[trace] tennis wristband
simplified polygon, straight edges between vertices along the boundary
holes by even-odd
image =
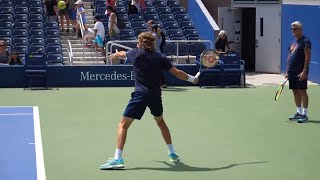
[[[194,76],[188,75],[188,80],[186,80],[192,83],[194,82],[195,78]]]

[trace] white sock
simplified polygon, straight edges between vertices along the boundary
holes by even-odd
[[[305,115],[307,115],[307,108],[303,108],[302,114]]]
[[[303,112],[301,107],[297,107],[297,113],[301,115]]]
[[[170,154],[175,153],[175,151],[172,144],[167,144]]]
[[[117,149],[116,149],[114,158],[115,160],[122,159],[122,152],[124,151]]]

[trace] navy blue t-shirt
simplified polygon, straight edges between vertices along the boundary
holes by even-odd
[[[145,49],[140,49],[136,48],[127,52],[127,60],[129,59],[131,60],[133,64],[133,68],[135,79],[135,92],[152,93],[161,93],[160,83],[161,77],[161,75],[164,70],[168,70],[172,68],[173,66],[169,60],[166,56],[154,51],[150,52],[143,50]]]
[[[301,38],[297,40],[293,40],[290,44],[288,49],[289,51],[289,67],[288,72],[302,72],[304,68],[305,58],[304,48],[310,48],[311,50],[311,43],[309,39],[307,37],[303,36]]]

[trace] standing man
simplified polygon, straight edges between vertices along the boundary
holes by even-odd
[[[131,98],[125,110],[118,126],[118,131],[116,141],[117,145],[114,158],[109,159],[106,163],[100,166],[100,169],[104,170],[109,169],[115,169],[124,168],[124,162],[122,158],[122,154],[127,136],[127,132],[130,126],[134,121],[136,119],[140,120],[148,106],[162,134],[164,140],[168,147],[169,153],[169,158],[171,162],[176,162],[180,160],[173,146],[169,129],[164,120],[163,113],[163,109],[160,84],[160,78],[163,70],[167,70],[176,77],[182,80],[188,81],[195,84],[198,82],[198,78],[187,74],[183,71],[176,69],[165,56],[155,51],[155,36],[150,32],[143,32],[138,37],[137,48],[127,52],[121,51],[110,56],[111,61],[120,58],[124,59],[128,56],[134,57],[133,64],[133,68],[135,80],[135,89],[131,96]]]
[[[303,27],[301,22],[296,21],[291,24],[291,29],[295,40],[292,41],[289,46],[289,52],[287,66],[287,72],[286,77],[289,81],[289,89],[292,89],[296,106],[298,111],[291,117],[288,118],[291,120],[297,120],[299,124],[308,121],[307,112],[308,105],[307,82],[308,73],[311,55],[311,43],[309,39],[302,34]]]

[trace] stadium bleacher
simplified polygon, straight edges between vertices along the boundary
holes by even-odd
[[[54,22],[46,22],[43,10],[44,9],[44,5],[42,0],[0,0],[0,39],[4,39],[7,43],[8,51],[14,50],[18,51],[20,57],[23,59],[29,54],[40,52],[44,53],[45,57],[49,64],[53,62],[56,63],[63,63],[63,61],[61,49],[60,36],[58,28],[58,23]]]
[[[166,39],[173,40],[201,40],[198,31],[193,25],[186,12],[184,7],[180,6],[180,0],[145,0],[146,7],[144,12],[140,14],[132,14],[128,16],[128,4],[131,3],[131,0],[118,0],[116,5],[116,9],[118,14],[118,19],[125,23],[125,27],[119,30],[121,31],[118,36],[118,40],[130,40],[135,39],[142,32],[148,31],[146,24],[146,22],[150,20],[154,20],[156,24],[158,24],[166,36]],[[203,43],[183,43],[177,46],[176,43],[169,43],[167,42],[164,48],[164,53],[168,56],[176,54],[178,48],[179,55],[185,55],[194,54],[198,55],[203,51],[205,47]],[[96,14],[104,15],[106,8],[106,0],[94,0]],[[108,17],[103,17],[102,21],[107,28],[108,26]],[[105,39],[107,43],[109,39],[107,35]]]

